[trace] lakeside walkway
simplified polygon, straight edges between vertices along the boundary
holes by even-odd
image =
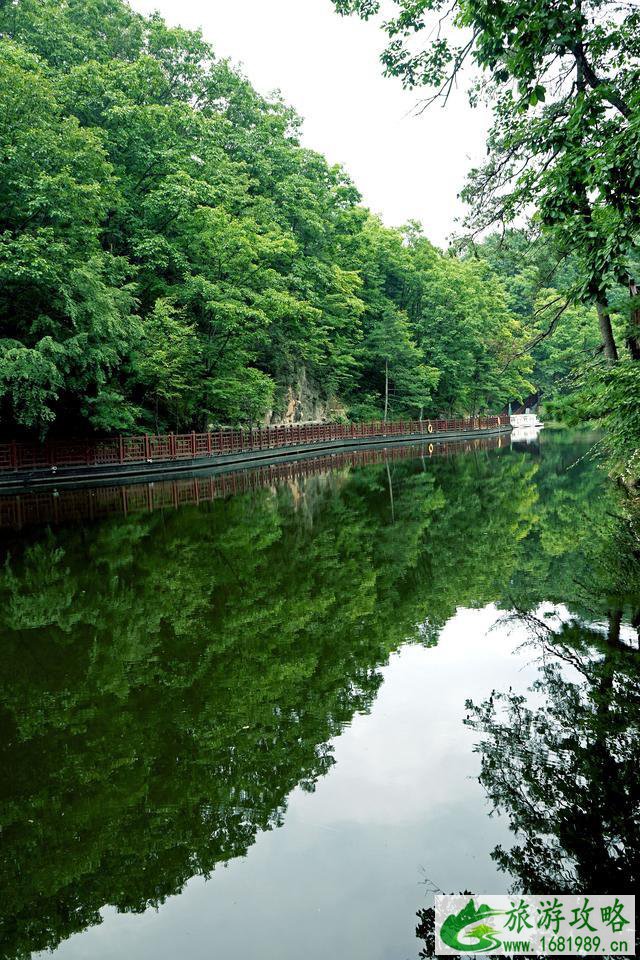
[[[305,424],[258,428],[250,430],[224,429],[202,433],[150,435],[82,441],[52,441],[42,444],[12,442],[0,444],[0,491],[66,484],[87,480],[97,483],[132,477],[168,475],[177,472],[217,466],[273,461],[317,450],[345,449],[374,444],[452,439],[507,432],[511,429],[508,415],[465,419],[380,422],[357,424]]]

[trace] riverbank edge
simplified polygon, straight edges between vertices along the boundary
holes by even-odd
[[[246,467],[300,457],[333,450],[349,450],[383,446],[391,447],[401,443],[427,444],[454,440],[475,439],[479,437],[510,434],[512,429],[510,425],[467,431],[451,431],[435,432],[429,435],[412,433],[373,437],[353,438],[292,445],[268,449],[186,459],[109,465],[97,467],[78,467],[58,468],[55,473],[45,468],[16,472],[0,477],[0,494],[30,491],[87,482],[97,486],[119,480],[150,477],[158,479],[176,474],[222,467]]]

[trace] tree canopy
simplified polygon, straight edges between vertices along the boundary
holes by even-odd
[[[522,320],[509,309],[500,276],[436,251],[414,223],[401,230],[386,227],[364,207],[346,172],[300,144],[300,118],[280,99],[263,97],[196,32],[170,27],[157,15],[142,17],[121,0],[20,0],[0,6],[0,142],[4,174],[0,192],[0,416],[5,436],[203,428],[210,424],[246,424],[282,415],[287,389],[304,376],[337,416],[356,418],[482,413],[531,392],[527,351],[508,368],[504,357],[525,345]]]

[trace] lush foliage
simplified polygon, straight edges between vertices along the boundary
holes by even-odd
[[[465,244],[497,227],[503,236],[511,224],[527,221],[553,256],[555,273],[564,274],[560,297],[539,291],[533,344],[554,333],[554,343],[538,353],[536,386],[553,395],[567,369],[567,362],[583,354],[580,373],[584,374],[596,344],[609,366],[627,355],[635,365],[640,359],[640,313],[638,260],[640,213],[637,197],[640,174],[640,13],[635,4],[619,4],[613,0],[425,0],[394,0],[383,26],[388,42],[382,56],[385,70],[409,87],[427,87],[427,103],[439,100],[445,103],[465,70],[473,104],[484,98],[492,107],[494,121],[488,137],[486,161],[470,171],[462,196],[469,204],[462,237]],[[596,375],[581,376],[583,410],[610,426],[610,404],[621,380],[639,383],[635,366],[618,375],[609,389],[609,373],[604,362]],[[615,429],[622,435],[611,444],[611,452],[629,476],[637,479],[637,406],[629,417],[624,406],[615,411]],[[333,0],[338,11],[368,18],[381,12],[381,0]]]
[[[580,264],[576,257],[566,256],[559,259],[553,245],[522,230],[509,230],[501,237],[492,235],[474,247],[474,255],[488,261],[492,269],[501,279],[506,292],[509,309],[520,317],[530,335],[528,344],[533,364],[531,379],[536,384],[536,399],[541,401],[546,415],[576,425],[589,421],[603,428],[600,444],[607,454],[610,469],[632,486],[640,476],[640,365],[631,353],[623,352],[614,364],[603,357],[602,333],[596,307],[572,298],[571,293],[580,271]],[[607,310],[610,331],[616,342],[622,342],[627,334],[629,311],[628,291],[619,283],[610,287]]]
[[[387,228],[359,204],[359,194],[343,171],[299,144],[299,118],[280,100],[263,98],[226,61],[218,60],[202,36],[136,14],[121,0],[21,0],[0,5],[0,150],[4,159],[0,198],[0,411],[5,432],[57,433],[203,427],[208,423],[252,423],[283,411],[287,389],[302,379],[314,385],[328,411],[352,417],[482,412],[530,392],[528,356],[507,367],[504,359],[524,346],[520,318],[509,312],[499,277],[438,253],[412,224],[403,232]]]
[[[489,159],[481,169],[472,171],[467,197],[472,201],[472,219],[479,228],[495,223],[505,223],[534,203],[538,220],[581,256],[584,289],[593,294],[606,290],[609,279],[626,278],[630,248],[636,240],[640,219],[634,198],[638,177],[638,79],[640,75],[639,14],[634,5],[620,5],[610,0],[458,0],[450,5],[442,0],[393,0],[398,12],[383,25],[390,41],[382,57],[387,73],[401,77],[407,87],[427,86],[433,98],[448,98],[464,66],[473,64],[479,74],[473,96],[488,95],[493,105],[495,122],[489,140]],[[340,13],[356,12],[366,18],[380,12],[381,0],[333,0]]]

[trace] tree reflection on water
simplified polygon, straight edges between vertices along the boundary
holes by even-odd
[[[467,701],[467,724],[479,737],[475,748],[481,759],[480,781],[494,809],[507,816],[514,840],[507,850],[499,845],[491,855],[501,870],[511,878],[513,892],[616,894],[634,892],[639,881],[640,865],[640,529],[637,503],[617,500],[616,511],[601,517],[601,525],[593,528],[589,564],[570,570],[573,586],[569,601],[581,614],[534,607],[536,596],[529,597],[529,607],[511,612],[507,618],[526,628],[530,654],[539,658],[539,675],[527,697],[510,690],[496,690],[480,705]],[[420,909],[417,936],[424,942],[421,957],[434,956],[433,909]]]
[[[7,533],[0,577],[0,823],[2,834],[0,922],[5,956],[22,959],[98,922],[105,904],[133,914],[164,902],[195,875],[207,876],[220,865],[247,854],[259,833],[282,824],[289,795],[297,785],[310,792],[335,762],[331,742],[355,714],[372,708],[390,652],[409,642],[432,646],[458,607],[481,608],[492,602],[531,621],[543,600],[569,609],[562,625],[543,621],[535,641],[544,656],[534,705],[503,691],[468,712],[483,760],[482,781],[493,803],[509,816],[516,843],[494,856],[523,889],[626,889],[637,874],[638,780],[638,652],[625,624],[637,617],[637,551],[629,527],[623,549],[617,497],[603,493],[600,473],[573,439],[560,434],[544,442],[539,455],[480,449],[445,460],[408,459],[300,478],[191,506]]]

